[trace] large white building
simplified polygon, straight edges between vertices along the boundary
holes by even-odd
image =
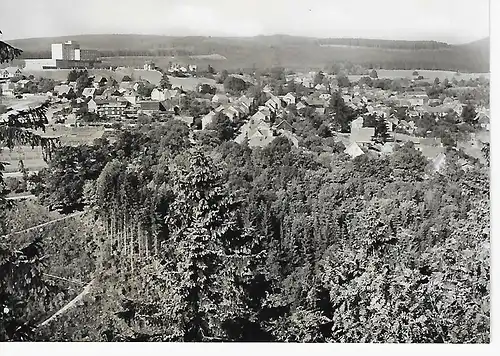
[[[92,67],[94,62],[96,62],[98,58],[98,53],[94,50],[90,50],[80,49],[80,45],[77,43],[72,41],[68,41],[63,43],[56,43],[51,45],[52,58],[48,59],[35,59],[25,60],[25,70],[61,69],[82,68]]]

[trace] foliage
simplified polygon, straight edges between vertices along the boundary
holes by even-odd
[[[247,84],[243,79],[232,76],[229,76],[224,80],[223,85],[224,83],[224,88],[226,91],[233,92],[238,93],[236,92],[241,92],[247,89]]]

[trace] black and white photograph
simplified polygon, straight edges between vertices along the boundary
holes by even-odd
[[[251,0],[119,0],[0,0],[0,344],[63,343],[191,343],[356,344],[491,344],[490,211],[490,1],[486,0]]]

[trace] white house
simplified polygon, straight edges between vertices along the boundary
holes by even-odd
[[[354,158],[363,155],[364,153],[356,142],[352,142],[345,150],[344,152],[350,156],[352,158]]]
[[[217,104],[225,104],[229,103],[229,99],[226,95],[222,94],[215,94],[212,98],[212,103]]]
[[[202,130],[205,130],[209,124],[210,125],[213,122],[216,116],[216,113],[213,111],[212,111],[206,115],[202,118]]]
[[[359,117],[351,122],[351,131],[362,128],[363,127],[364,119],[364,118],[360,116],[361,117]]]
[[[94,98],[96,89],[94,88],[85,88],[82,93],[82,96],[85,97],[89,97]]]
[[[88,111],[93,113],[97,112],[97,103],[93,100],[95,99],[91,99],[88,103],[87,101],[87,107]]]
[[[3,69],[0,69],[0,79],[8,79],[17,78],[22,76],[22,71],[17,67],[7,67]]]
[[[282,97],[282,99],[287,105],[294,104],[296,103],[296,99],[294,95],[290,92],[288,93]]]

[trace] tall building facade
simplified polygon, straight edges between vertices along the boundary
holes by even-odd
[[[80,56],[80,45],[72,41],[68,41],[64,43],[60,43],[52,44],[52,59],[61,60],[78,60],[81,58],[75,58]]]

